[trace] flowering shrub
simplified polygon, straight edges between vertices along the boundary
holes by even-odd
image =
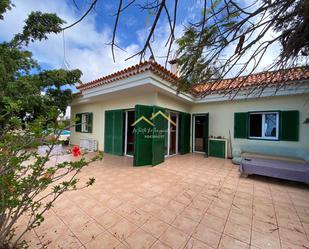
[[[1,134],[0,141],[0,224],[0,248],[20,247],[26,244],[22,239],[23,235],[28,231],[40,225],[44,220],[44,213],[52,207],[57,198],[65,192],[79,189],[87,187],[93,184],[95,180],[91,178],[83,184],[78,185],[79,180],[76,177],[83,167],[89,165],[89,163],[102,158],[101,153],[88,160],[83,156],[78,160],[67,161],[58,163],[53,159],[52,152],[56,145],[59,144],[58,139],[60,132],[56,134],[55,139],[47,139],[56,130],[61,131],[65,124],[53,124],[54,127],[46,135],[46,130],[37,121],[28,125],[22,130],[11,130]],[[28,223],[21,233],[15,234],[15,226],[22,217],[27,217]],[[74,157],[81,157],[81,151],[78,146],[74,146],[71,152]],[[37,152],[36,147],[42,145],[47,146],[47,151],[42,155]]]
[[[81,155],[81,151],[79,147],[78,146],[74,146],[72,150],[72,153],[74,157],[77,157]]]

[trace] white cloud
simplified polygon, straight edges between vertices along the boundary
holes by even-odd
[[[104,28],[100,31],[96,31],[95,15],[90,15],[80,23],[72,28],[65,31],[66,59],[71,69],[78,68],[83,71],[82,81],[85,82],[92,80],[138,62],[138,58],[134,58],[128,61],[125,61],[126,58],[138,51],[138,44],[132,44],[124,48],[127,52],[116,49],[116,63],[112,62],[111,47],[105,44],[110,44],[112,32],[108,27]],[[73,7],[68,5],[66,1],[43,1],[31,0],[25,1],[21,0],[17,0],[13,2],[16,6],[10,11],[6,13],[4,21],[0,22],[0,29],[2,31],[0,36],[2,40],[8,40],[12,38],[14,34],[21,31],[28,14],[32,11],[37,11],[57,13],[62,18],[69,24],[73,22],[79,18],[81,14],[76,12]],[[57,35],[50,35],[46,41],[36,42],[30,45],[28,49],[33,52],[34,58],[40,62],[47,64],[52,68],[59,68],[64,67],[64,62],[63,37],[61,33]]]

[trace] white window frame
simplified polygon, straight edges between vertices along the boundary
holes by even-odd
[[[134,155],[127,154],[127,139],[128,125],[132,125],[130,124],[128,124],[128,112],[133,112],[136,110],[134,109],[129,109],[131,110],[126,110],[125,113],[125,142],[124,151],[124,155],[128,157],[134,157]]]
[[[279,112],[250,112],[249,115],[249,138],[253,139],[270,140],[279,140]],[[250,136],[250,115],[261,114],[262,116],[262,137]],[[265,115],[267,115],[268,114],[276,114],[276,136],[272,137],[269,136],[265,136],[266,127],[265,126]]]
[[[168,127],[167,134],[167,154],[165,154],[165,157],[169,157],[174,156],[178,154],[178,134],[179,118],[179,114],[176,112],[171,111],[167,111],[167,115],[169,119],[167,124],[167,129]],[[170,142],[171,144],[170,137],[170,128],[171,122],[169,120],[171,120],[171,114],[174,114],[176,117],[176,150],[174,154],[171,154],[170,151]]]
[[[83,132],[87,133],[88,131],[88,118],[89,118],[87,113],[83,113],[85,114],[82,114],[81,119],[81,132]]]

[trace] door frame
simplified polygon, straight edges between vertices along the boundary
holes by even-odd
[[[175,111],[169,110],[167,110],[168,115],[167,115],[170,120],[171,116],[171,113],[176,114],[176,143],[175,154],[170,154],[170,121],[168,121],[167,130],[167,155],[166,153],[165,157],[169,157],[174,156],[178,154],[178,150],[179,132],[179,113]]]
[[[127,139],[128,123],[128,112],[131,111],[135,111],[135,109],[129,109],[124,111],[125,113],[125,132],[124,147],[124,155],[128,157],[132,157],[133,159],[134,155],[133,153],[133,155],[127,154]]]
[[[192,114],[192,152],[195,153],[203,154],[207,153],[204,151],[195,151],[195,117],[198,116],[204,116],[208,115],[208,132],[209,130],[209,113],[198,113],[196,114]]]

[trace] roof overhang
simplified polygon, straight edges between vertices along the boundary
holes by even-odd
[[[115,96],[120,97],[130,96],[155,91],[160,92],[184,102],[191,103],[195,101],[195,99],[192,95],[179,92],[176,86],[171,85],[169,82],[162,79],[158,76],[150,71],[147,71],[142,73],[134,75],[124,79],[118,80],[110,84],[104,84],[97,87],[92,88],[88,89],[82,91],[82,94],[74,99],[71,105],[75,105],[97,101],[103,101],[115,98]]]
[[[177,100],[191,104],[200,103],[205,103],[225,101],[249,99],[276,96],[285,96],[289,95],[309,93],[309,80],[305,80],[296,82],[278,90],[276,87],[268,87],[264,89],[260,88],[255,88],[254,90],[246,89],[239,91],[232,91],[228,94],[213,93],[201,98],[199,98],[187,93],[182,93],[178,91],[176,86],[165,80],[151,71],[147,71],[122,79],[117,80],[110,84],[104,84],[91,88],[83,90],[80,95],[74,99],[71,105],[77,105],[85,103],[98,102],[116,98],[124,98],[128,96],[134,96],[141,94],[152,92],[160,92]]]

